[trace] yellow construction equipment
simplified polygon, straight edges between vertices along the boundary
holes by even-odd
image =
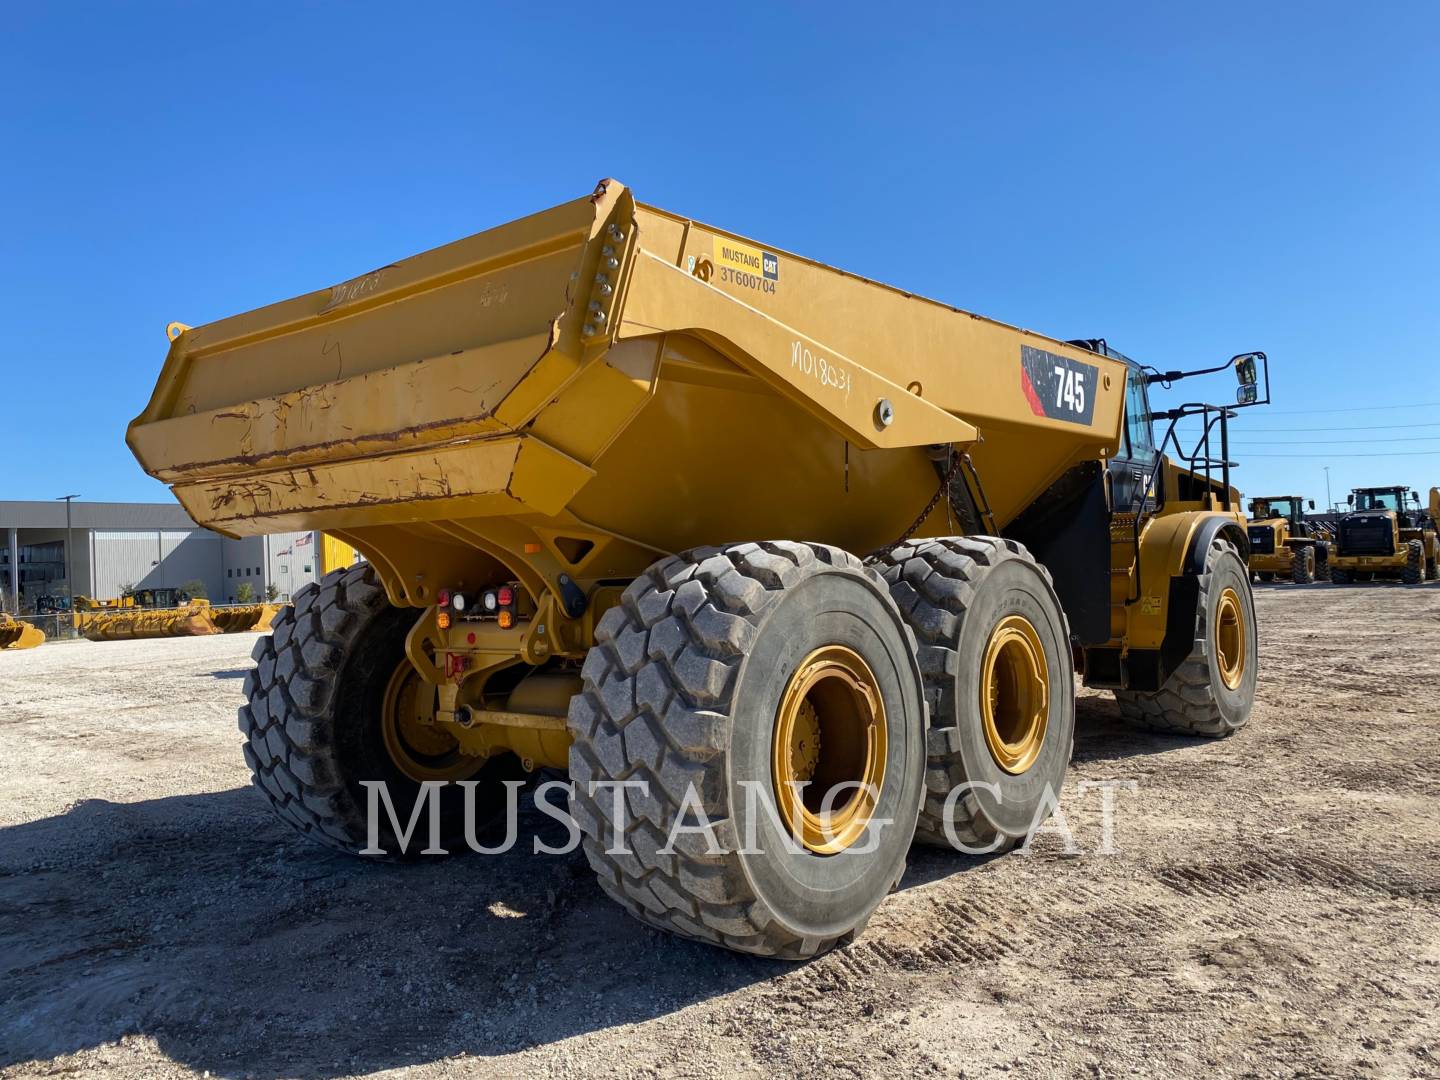
[[[11,649],[19,650],[33,648],[45,642],[47,636],[31,623],[16,619],[7,613],[0,611],[0,650]]]
[[[445,845],[460,844],[468,779],[474,812],[501,813],[508,779],[566,767],[574,787],[569,805],[603,889],[648,924],[765,956],[807,957],[855,935],[901,874],[912,837],[1000,851],[1017,843],[1047,814],[1072,752],[1076,660],[1089,685],[1113,689],[1127,718],[1168,731],[1229,735],[1249,717],[1258,669],[1245,520],[1229,478],[1228,423],[1236,408],[1268,401],[1268,362],[1255,352],[1200,371],[1161,371],[1130,362],[1100,339],[1057,340],[960,311],[638,202],[624,185],[606,180],[592,195],[294,299],[197,328],[169,325],[169,353],[149,405],[128,429],[130,448],[200,524],[235,536],[321,528],[366,557],[300,592],[257,647],[240,720],[256,785],[283,817],[340,850],[367,849],[364,780],[384,780],[397,818],[377,820],[380,848],[395,853],[400,824],[432,794]],[[1147,401],[1149,385],[1228,369],[1241,383],[1237,405],[1172,408],[1158,440]],[[1194,424],[1200,441],[1182,454],[1176,426]]]
[[[1440,542],[1437,538],[1437,522],[1440,518],[1440,489],[1430,488],[1428,511],[1421,509],[1418,493],[1405,486],[1355,488],[1347,498],[1351,510],[1340,517],[1331,564],[1332,583],[1342,584],[1388,578],[1414,585],[1440,578]]]
[[[1249,569],[1261,581],[1288,580],[1298,585],[1330,580],[1331,546],[1328,530],[1322,525],[1308,521],[1304,513],[1307,500],[1294,495],[1254,497],[1249,503],[1250,521],[1248,532],[1250,546]],[[1308,500],[1310,510],[1315,508],[1314,500]]]
[[[213,606],[206,599],[192,598],[177,589],[140,589],[117,599],[97,600],[81,595],[74,597],[74,617],[76,630],[89,640],[102,641],[179,636],[202,636],[269,629],[274,617],[283,605],[270,602],[237,605]]]
[[[220,633],[208,601],[197,598],[177,599],[169,595],[172,590],[155,590],[163,596],[163,603],[175,603],[177,606],[153,606],[132,596],[109,602],[90,602],[83,607],[77,602],[74,616],[76,630],[87,639],[95,642],[165,637],[204,636]],[[259,615],[252,613],[252,623]]]

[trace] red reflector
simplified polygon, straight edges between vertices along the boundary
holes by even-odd
[[[475,633],[471,632],[467,634],[467,644],[474,645],[476,641],[476,637]]]
[[[511,606],[514,602],[514,593],[512,587],[506,586],[501,588],[498,593],[498,601],[501,607],[506,607]]]
[[[450,590],[442,589],[438,591],[436,599],[437,603],[440,607],[445,607],[449,606],[450,600]]]

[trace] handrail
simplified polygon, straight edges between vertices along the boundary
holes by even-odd
[[[1184,404],[1163,414],[1171,420],[1153,455],[1149,483],[1155,492],[1155,504],[1149,515],[1157,514],[1165,505],[1167,494],[1159,478],[1167,444],[1174,446],[1176,460],[1185,462],[1194,474],[1203,471],[1207,488],[1213,487],[1214,470],[1219,469],[1221,474],[1222,497],[1225,510],[1231,511],[1230,469],[1239,465],[1229,460],[1228,420],[1237,414],[1233,407],[1197,402]],[[1178,421],[1191,416],[1202,416],[1204,425],[1195,445],[1188,454],[1181,445],[1176,429]],[[1148,489],[1142,496],[1134,521],[1132,540],[1137,567],[1140,555],[1140,533],[1147,516],[1146,509],[1149,493]],[[1217,422],[1220,426],[1220,458],[1212,457],[1210,450],[1210,434]],[[1126,604],[1136,603],[1140,595],[1140,582],[1137,574],[1132,595]]]

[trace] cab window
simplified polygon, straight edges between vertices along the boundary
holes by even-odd
[[[1133,459],[1147,459],[1154,456],[1154,444],[1151,415],[1148,404],[1145,375],[1140,370],[1132,368],[1127,372],[1126,393],[1126,421],[1130,455]]]
[[[1359,495],[1356,506],[1360,510],[1390,510],[1397,511],[1401,509],[1396,493],[1392,492],[1367,492]]]

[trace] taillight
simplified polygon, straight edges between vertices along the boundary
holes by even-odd
[[[498,589],[498,602],[501,607],[509,607],[513,606],[515,597],[513,589],[507,585]]]
[[[442,589],[437,592],[436,600],[439,607],[447,607],[450,605],[451,597],[450,591],[446,589]]]

